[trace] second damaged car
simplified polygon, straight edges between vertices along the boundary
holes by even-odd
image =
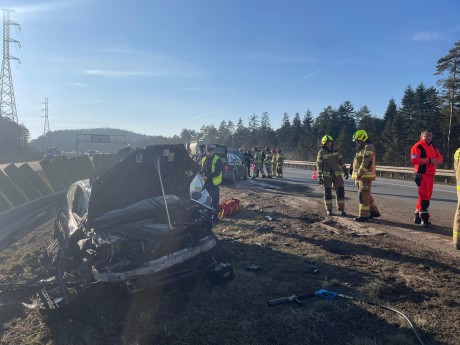
[[[90,180],[77,181],[69,188],[66,202],[60,210],[55,223],[55,241],[49,251],[50,256],[56,267],[56,284],[54,288],[43,289],[39,295],[44,309],[50,311],[67,306],[86,291],[100,285],[117,285],[125,287],[131,292],[162,285],[201,272],[221,272],[223,282],[232,277],[232,271],[225,265],[219,265],[216,260],[218,241],[212,230],[212,216],[213,210],[210,206],[208,193],[204,190],[198,174],[200,167],[189,156],[183,145],[155,145],[140,149],[125,148]]]

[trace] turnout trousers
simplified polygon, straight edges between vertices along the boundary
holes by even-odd
[[[272,177],[272,173],[271,166],[272,168],[272,163],[265,163],[265,167],[267,172],[267,177]]]
[[[254,169],[253,176],[259,177],[259,171],[262,176],[266,175],[264,173],[263,165],[262,162],[254,162]]]
[[[344,188],[344,184],[343,179],[341,175],[337,176],[333,175],[333,176],[323,176],[324,182],[324,200],[325,206],[327,211],[332,211],[333,206],[332,197],[332,186],[334,186],[336,193],[336,197],[337,207],[338,211],[345,211]]]
[[[378,208],[371,194],[371,189],[372,181],[365,179],[360,180],[356,180],[358,188],[359,202],[359,216],[362,217],[369,218],[370,212],[374,212],[379,213]]]
[[[457,199],[458,197],[457,207],[454,219],[453,230],[453,242],[456,248],[460,250],[460,189],[458,185],[457,188]]]

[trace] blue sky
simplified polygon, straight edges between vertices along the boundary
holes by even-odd
[[[20,65],[11,60],[11,66],[19,122],[25,124],[34,139],[43,133],[42,102],[48,97],[50,130],[103,127],[121,128],[144,134],[172,136],[181,132],[182,128],[198,129],[204,124],[219,125],[222,120],[237,122],[241,116],[246,126],[250,115],[269,112],[272,127],[279,128],[284,111],[292,117],[298,111],[302,116],[308,108],[316,115],[329,105],[337,107],[347,99],[358,109],[366,104],[375,116],[382,116],[391,97],[399,103],[407,84],[433,86],[439,77],[433,75],[437,60],[448,52],[460,38],[460,2],[456,0],[435,1],[389,0],[383,1],[239,0],[92,0],[65,1],[1,1],[1,7],[15,10],[10,19],[21,25],[21,32],[11,26],[11,37],[21,42],[21,49],[11,43],[10,54],[23,60]]]

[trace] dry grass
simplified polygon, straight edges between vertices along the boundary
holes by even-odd
[[[431,278],[429,286],[419,286],[423,279],[431,276],[431,270],[419,267],[422,261],[428,268],[432,264],[415,250],[411,250],[386,238],[374,239],[330,232],[321,228],[320,201],[318,209],[305,210],[300,204],[296,207],[273,196],[264,197],[256,193],[223,188],[223,194],[240,198],[244,207],[231,218],[223,219],[216,228],[216,233],[222,240],[227,260],[233,263],[235,279],[223,286],[214,286],[201,276],[161,290],[148,291],[126,298],[106,296],[98,300],[95,307],[88,309],[86,317],[47,323],[35,312],[26,311],[22,316],[11,312],[0,327],[0,345],[41,344],[53,345],[82,344],[147,345],[176,344],[201,345],[212,344],[227,345],[286,344],[407,345],[418,344],[412,332],[397,314],[364,304],[341,299],[326,300],[316,297],[305,299],[303,307],[292,303],[269,308],[265,302],[270,299],[297,294],[314,292],[321,288],[350,295],[366,297],[403,310],[413,318],[427,345],[438,344],[460,344],[460,302],[457,295],[460,279],[445,263],[436,268],[437,281]],[[17,246],[0,254],[0,281],[7,282],[11,276],[16,281],[25,280],[25,276],[42,270],[40,262],[35,259],[44,246],[42,242],[34,245],[26,239]],[[247,272],[244,267],[251,262],[264,266],[259,272]],[[49,225],[36,240],[50,237],[53,228]],[[253,231],[262,224],[272,227],[266,231]],[[263,217],[267,214],[274,215],[275,221],[268,221]],[[316,272],[310,269],[313,264],[318,268]]]

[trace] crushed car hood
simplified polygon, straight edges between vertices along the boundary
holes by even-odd
[[[165,194],[190,199],[190,183],[201,167],[189,157],[184,145],[177,145],[152,145],[142,149],[138,148],[134,150],[128,147],[124,148],[93,177],[91,196],[90,195],[87,219],[90,221],[112,210],[124,208],[132,204],[145,199],[163,195],[158,170],[159,166]]]

